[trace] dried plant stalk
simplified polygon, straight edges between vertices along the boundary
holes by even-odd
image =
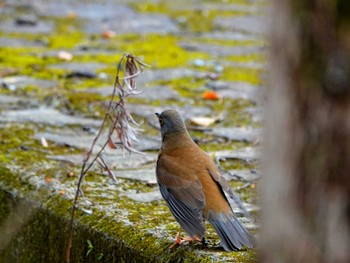
[[[137,122],[132,117],[126,108],[125,99],[130,95],[136,95],[143,92],[136,87],[136,78],[143,70],[143,66],[149,66],[145,64],[132,54],[124,54],[118,64],[115,82],[113,92],[105,116],[97,134],[93,141],[89,150],[85,155],[82,166],[77,186],[74,202],[72,208],[68,232],[68,237],[66,249],[66,262],[70,263],[70,252],[72,244],[73,226],[74,217],[77,206],[78,198],[81,191],[81,186],[83,178],[96,161],[101,167],[107,171],[109,176],[115,181],[117,181],[112,171],[108,167],[101,154],[107,146],[111,147],[113,149],[118,149],[117,145],[121,146],[124,154],[125,149],[130,152],[142,153],[133,148],[133,144],[138,141],[137,136],[139,131]],[[102,146],[96,155],[92,154],[95,146],[103,131],[109,123],[109,130],[106,142]],[[120,78],[122,68],[124,75]],[[113,142],[115,137],[117,143]]]

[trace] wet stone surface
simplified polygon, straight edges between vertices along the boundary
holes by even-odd
[[[22,24],[18,22],[20,18],[16,18],[18,19],[10,20],[0,24],[0,30],[4,32],[11,33],[28,33],[47,34],[53,31],[53,23],[49,22],[39,21],[34,22],[36,23],[25,23],[27,24],[22,23]]]
[[[227,139],[236,141],[253,142],[259,140],[260,136],[260,129],[257,129],[249,127],[220,127],[222,128],[218,128],[214,129],[210,132],[209,133],[215,136],[227,138]]]
[[[167,86],[154,86],[150,87],[142,88],[142,92],[136,97],[139,98],[150,100],[180,100],[182,99],[179,93]],[[113,90],[109,85],[108,87],[94,88],[90,88],[82,91],[82,92],[86,92],[99,94],[103,96],[108,96],[112,95],[113,91]]]
[[[69,125],[85,125],[98,126],[101,124],[101,120],[97,120],[67,115],[62,113],[55,109],[43,107],[39,107],[41,108],[37,108],[22,110],[17,110],[5,111],[0,113],[0,122],[30,123],[34,123],[52,125],[60,126]]]
[[[18,47],[16,48],[25,47],[42,47],[46,45],[44,42],[36,40],[32,41],[27,40],[19,38],[0,37],[0,46],[5,47]]]
[[[34,86],[40,88],[52,88],[58,85],[55,81],[44,79],[40,79],[32,77],[26,76],[11,76],[13,77],[8,77],[0,78],[0,85],[11,90],[16,90],[14,89],[20,88],[22,89],[29,86]]]
[[[261,124],[263,120],[263,105],[261,100],[263,89],[261,78],[265,67],[264,51],[267,26],[264,14],[268,5],[263,1],[211,1],[191,1],[81,0],[64,1],[44,0],[22,1],[3,1],[0,5],[0,126],[1,133],[0,152],[0,168],[11,173],[0,172],[0,190],[35,200],[64,218],[69,215],[83,159],[97,133],[113,90],[117,62],[124,53],[132,53],[151,66],[137,77],[137,86],[144,92],[126,99],[126,108],[140,125],[139,142],[132,146],[143,154],[130,153],[121,149],[118,141],[114,141],[117,149],[106,148],[101,156],[118,181],[113,181],[105,170],[96,162],[84,179],[82,189],[84,195],[79,199],[77,221],[99,232],[120,239],[134,251],[140,252],[148,261],[178,262],[177,254],[163,249],[171,244],[179,227],[162,199],[156,181],[155,170],[157,155],[161,142],[158,121],[154,113],[170,108],[178,110],[188,125],[190,133],[205,151],[209,152],[255,219],[259,211],[257,189],[261,175],[259,171]],[[256,256],[253,250],[230,253],[215,248],[219,240],[213,229],[208,225],[208,247],[184,246],[180,256],[187,262],[255,262]],[[259,222],[246,218],[237,205],[232,203],[234,211],[249,230],[258,231]],[[107,140],[108,127],[103,132],[93,151],[93,157]],[[97,251],[87,256],[84,246],[82,254],[91,262],[96,262]],[[193,121],[193,117],[211,121],[208,125]],[[76,239],[86,244],[86,236],[77,234]],[[106,254],[102,256],[107,263],[110,258]],[[143,247],[138,240],[144,240]],[[63,57],[58,54],[66,52]]]
[[[223,18],[225,17],[218,17],[214,22],[215,26],[222,27],[228,30],[242,32],[255,35],[261,35],[266,34],[267,26],[267,18],[263,16],[242,16]]]
[[[199,51],[203,52],[208,53],[214,56],[220,56],[241,55],[247,55],[257,53],[261,51],[261,47],[257,46],[238,46],[234,47],[228,46],[227,47],[220,45],[207,44],[197,43],[180,43],[180,46],[187,50],[192,51]]]
[[[242,82],[236,83],[227,82],[219,81],[212,81],[214,82],[209,82],[207,85],[208,87],[214,90],[223,97],[225,98],[240,99],[246,99],[254,101],[257,101],[259,98],[259,92],[261,92],[261,88],[259,88],[250,84]]]

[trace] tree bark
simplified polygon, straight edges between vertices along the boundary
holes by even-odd
[[[261,262],[277,262],[350,262],[350,1],[346,0],[337,1],[319,0],[274,0],[272,5],[270,45],[270,78],[267,84],[263,166],[263,180],[261,190],[263,211],[260,244]]]

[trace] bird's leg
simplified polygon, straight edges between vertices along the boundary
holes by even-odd
[[[202,242],[202,240],[196,236],[193,237],[195,238],[192,238],[188,236],[187,236],[183,238],[182,241],[183,242],[187,241],[190,242],[194,242],[194,241],[198,242]]]
[[[203,244],[205,244],[205,238],[201,239],[196,236],[194,236],[194,238],[187,236],[183,238],[181,238],[181,228],[179,228],[179,230],[176,236],[175,241],[170,247],[170,249],[172,249],[182,244],[187,241],[188,243],[196,241],[197,242],[201,242]],[[203,242],[204,239],[204,243]]]
[[[175,242],[170,246],[170,249],[172,249],[182,244],[181,233],[181,228],[179,228],[179,230],[176,236]]]

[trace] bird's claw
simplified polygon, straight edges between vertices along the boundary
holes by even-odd
[[[195,242],[201,242],[203,245],[203,239],[205,243],[205,238],[201,239],[195,236],[192,238],[188,236],[181,238],[180,233],[178,233],[176,237],[176,239],[174,243],[169,247],[169,249],[173,249],[181,245],[186,242],[190,243]]]

